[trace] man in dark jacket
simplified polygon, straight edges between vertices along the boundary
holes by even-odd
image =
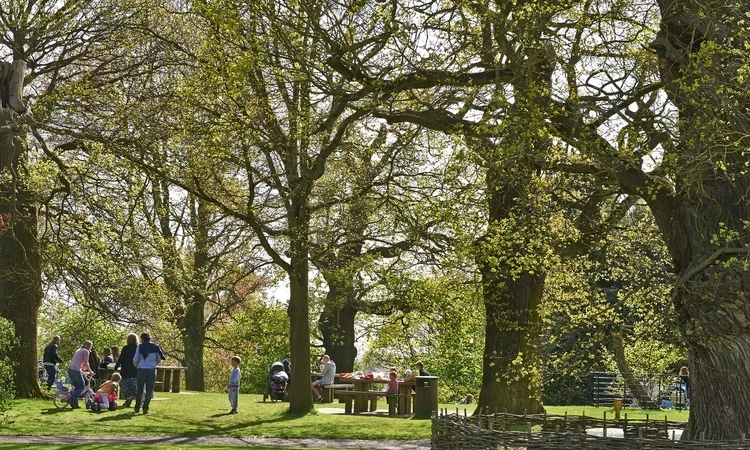
[[[282,362],[283,368],[289,379],[291,380],[291,358],[290,353],[285,354],[285,358]]]
[[[57,372],[58,372],[56,364],[64,361],[58,356],[58,351],[60,340],[60,336],[54,336],[53,340],[45,348],[43,356],[43,365],[48,375],[47,384],[48,389],[51,389],[56,379]]]
[[[431,376],[429,372],[423,368],[425,367],[421,361],[415,364],[415,368],[419,371],[417,376]]]

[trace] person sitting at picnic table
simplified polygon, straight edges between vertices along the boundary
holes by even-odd
[[[386,388],[385,392],[389,394],[396,394],[398,393],[398,389],[397,372],[393,371],[392,370],[389,374],[389,380],[386,386]]]
[[[100,362],[100,367],[103,368],[108,368],[108,365],[115,362],[112,357],[111,354],[111,348],[105,347],[103,350],[103,357]]]
[[[315,401],[319,403],[323,400],[322,391],[322,387],[333,384],[335,375],[336,368],[335,364],[327,354],[322,357],[322,363],[321,368],[322,376],[321,380],[317,380],[311,384],[312,390],[316,397]]]
[[[431,376],[429,372],[423,368],[425,367],[421,361],[415,364],[415,368],[418,370],[418,376]]]
[[[460,404],[472,404],[474,401],[474,397],[472,394],[468,394],[467,396],[459,401]]]

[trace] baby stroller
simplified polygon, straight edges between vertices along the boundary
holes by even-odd
[[[263,397],[264,402],[269,398],[272,402],[281,401],[288,401],[288,394],[286,390],[289,380],[288,376],[284,370],[282,363],[277,361],[271,364],[268,369],[267,390]]]

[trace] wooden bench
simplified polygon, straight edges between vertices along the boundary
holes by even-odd
[[[342,391],[346,391],[354,388],[354,384],[333,384],[329,385],[325,385],[321,388],[323,399],[322,403],[333,403],[334,398],[334,394],[337,390]]]
[[[345,414],[366,412],[369,403],[369,411],[373,412],[377,410],[377,403],[378,397],[386,397],[388,404],[388,416],[395,416],[399,398],[408,396],[404,394],[388,393],[381,391],[346,391],[339,392],[339,396],[345,400]]]

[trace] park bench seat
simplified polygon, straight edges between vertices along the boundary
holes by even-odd
[[[338,389],[339,391],[353,389],[355,384],[332,384],[323,386],[322,387],[323,403],[333,403],[334,398],[334,394]]]
[[[388,393],[381,391],[354,391],[348,390],[339,392],[339,398],[344,399],[345,407],[345,414],[359,413],[367,411],[367,406],[369,403],[369,409],[372,413],[377,410],[377,401],[379,397],[386,397],[388,404],[388,416],[395,416],[399,398],[408,396],[406,394]],[[353,402],[357,404],[358,408],[354,412],[352,406]]]

